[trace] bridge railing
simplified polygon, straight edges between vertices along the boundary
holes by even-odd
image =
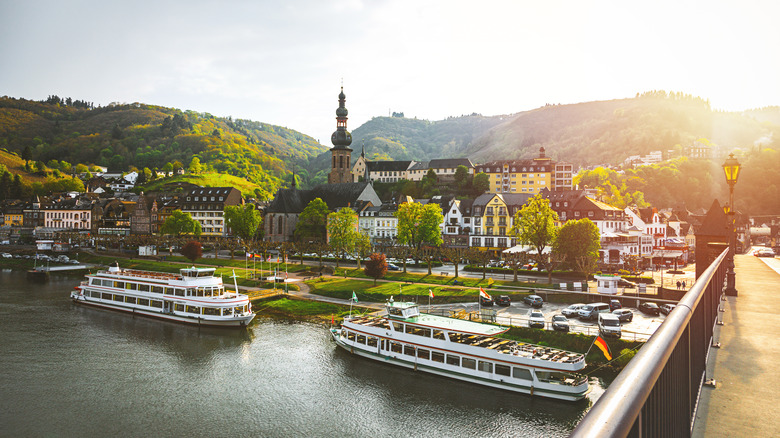
[[[686,437],[691,435],[701,389],[705,381],[707,359],[712,340],[726,274],[726,248],[697,280],[667,317],[650,339],[640,350],[584,417],[572,433],[571,437]]]

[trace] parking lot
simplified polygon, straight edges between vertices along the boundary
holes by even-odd
[[[631,322],[621,322],[622,335],[621,339],[629,341],[647,341],[664,320],[665,315],[661,314],[657,316],[645,314],[633,307],[625,307],[633,312],[633,318]],[[499,306],[485,307],[485,309],[492,309],[497,311],[496,315],[497,323],[521,327],[528,327],[528,321],[529,311],[533,308],[521,302],[512,302],[510,306],[506,307]],[[568,317],[570,332],[594,336],[598,334],[597,321],[582,321],[573,316]],[[560,314],[570,304],[544,302],[540,310],[544,313],[546,330],[552,330],[551,323],[552,316]],[[479,312],[479,306],[476,302],[472,304],[449,305],[439,307],[457,310],[463,309],[467,312]]]

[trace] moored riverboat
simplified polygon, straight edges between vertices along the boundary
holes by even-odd
[[[395,302],[391,299],[386,305],[387,313],[385,317],[353,316],[345,318],[340,328],[331,328],[331,336],[338,346],[354,354],[395,365],[483,385],[532,395],[572,401],[584,398],[590,390],[587,376],[575,373],[585,368],[585,356],[581,354],[495,337],[509,329],[494,325],[422,313],[415,302]]]
[[[71,299],[77,303],[127,312],[137,315],[155,317],[173,321],[208,326],[231,327],[242,327],[248,325],[254,317],[248,296],[240,293],[226,291],[221,278],[214,276],[215,268],[182,268],[178,274],[127,269],[116,265],[89,275],[71,294]]]

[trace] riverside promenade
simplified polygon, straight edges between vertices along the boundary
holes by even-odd
[[[715,327],[714,341],[721,343],[721,349],[713,348],[707,370],[707,378],[715,378],[716,388],[704,386],[693,432],[693,437],[780,437],[780,418],[777,414],[780,401],[780,309],[778,298],[780,294],[780,259],[764,259],[749,255],[737,255],[735,259],[736,285],[739,297],[728,297],[722,304],[726,311],[720,315],[725,325]]]

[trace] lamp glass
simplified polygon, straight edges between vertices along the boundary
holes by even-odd
[[[736,158],[734,158],[733,154],[730,154],[728,159],[724,162],[723,167],[726,179],[729,184],[735,184],[738,178],[740,169],[740,164]]]

